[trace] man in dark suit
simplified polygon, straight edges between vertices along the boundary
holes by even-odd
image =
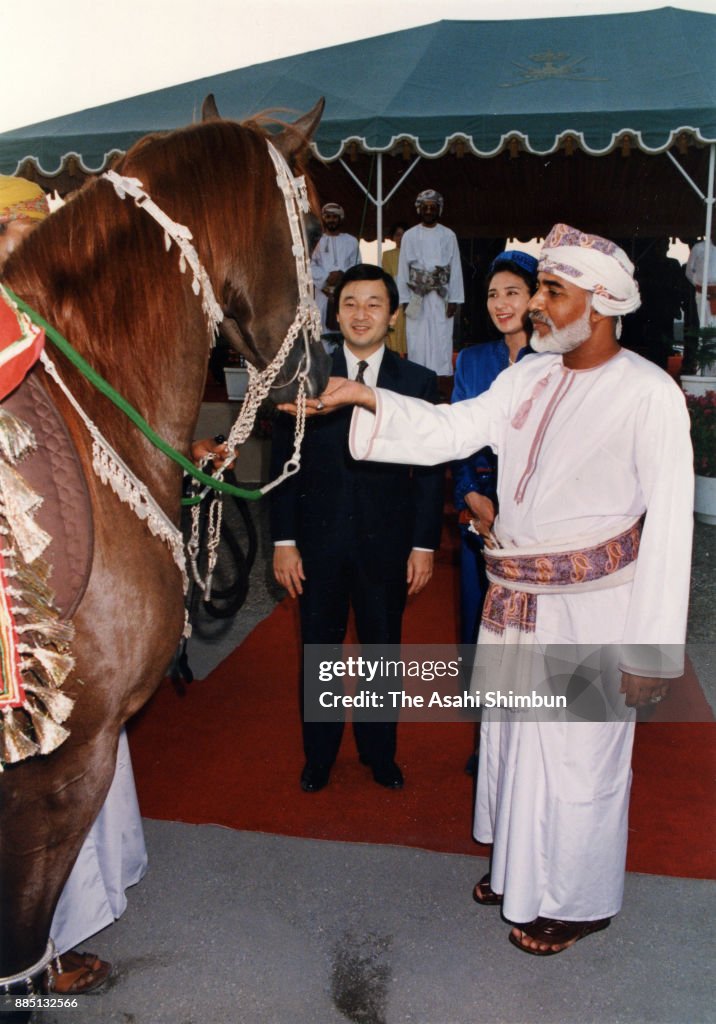
[[[331,416],[312,419],[307,424],[300,471],[273,492],[271,515],[275,577],[294,597],[299,596],[303,644],[343,644],[350,606],[353,610],[360,644],[400,644],[402,616],[407,595],[420,592],[432,576],[434,551],[440,543],[443,496],[443,469],[357,463],[348,452],[350,408]],[[336,293],[337,317],[345,343],[333,354],[333,374],[435,402],[439,399],[435,373],[401,358],[384,346],[388,331],[398,313],[398,293],[394,280],[376,265],[360,264],[347,271]],[[402,772],[395,762],[396,722],[354,722],[354,733],[360,761],[370,767],[376,782],[394,790],[403,787]],[[316,792],[326,785],[342,739],[343,722],[302,722],[306,761],[300,783],[305,792]],[[294,420],[282,413],[275,421],[272,468],[277,473],[292,451]]]

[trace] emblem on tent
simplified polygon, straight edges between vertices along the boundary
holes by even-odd
[[[535,66],[531,67],[512,61],[513,65],[521,71],[521,80],[507,83],[500,83],[500,87],[507,88],[527,84],[538,81],[558,79],[568,79],[595,82],[608,80],[604,78],[584,76],[585,69],[579,66],[588,58],[578,57],[571,58],[567,53],[557,53],[549,50],[538,54],[530,55],[529,59]]]

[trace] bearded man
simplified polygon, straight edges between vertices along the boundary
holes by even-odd
[[[493,529],[498,547],[486,552],[490,582],[478,644],[533,645],[595,645],[619,658],[612,697],[619,710],[610,721],[536,720],[531,715],[483,712],[474,837],[492,845],[491,871],[474,888],[478,904],[501,906],[504,917],[515,924],[508,938],[522,951],[539,956],[558,954],[588,934],[606,928],[622,904],[635,709],[661,701],[682,669],[690,575],[693,475],[688,418],[682,393],[662,370],[619,345],[620,317],[640,307],[639,295],[628,256],[611,241],[559,224],[547,235],[541,254],[538,291],[530,302],[535,352],[498,377],[486,394],[451,406],[437,406],[351,382],[330,381],[325,394],[311,404],[320,412],[348,402],[358,405],[351,424],[351,452],[355,458],[428,465],[467,456],[488,444],[499,454],[499,516]]]
[[[397,280],[401,304],[405,308],[408,358],[434,371],[439,376],[448,377],[453,375],[453,324],[458,305],[464,301],[463,280],[457,237],[453,231],[438,222],[443,213],[443,196],[432,189],[426,189],[417,196],[415,204],[420,220],[419,224],[404,233],[401,245]]]

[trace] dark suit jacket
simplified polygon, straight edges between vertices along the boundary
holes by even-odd
[[[348,435],[352,409],[344,409],[326,416],[309,419],[303,444],[301,471],[272,492],[271,523],[272,540],[295,540],[307,572],[342,561],[348,552],[359,552],[368,572],[376,578],[404,578],[407,558],[413,547],[437,549],[440,540],[443,500],[443,466],[414,469],[406,465],[357,462],[349,455]],[[432,371],[401,358],[386,348],[377,381],[379,387],[435,402],[438,398],[437,379]],[[274,424],[274,441],[272,449],[272,477],[277,475],[293,447],[294,418],[280,414]],[[334,352],[332,375],[346,377],[346,359],[342,348]]]

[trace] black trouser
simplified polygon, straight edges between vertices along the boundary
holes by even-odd
[[[361,644],[400,644],[401,626],[407,591],[405,573],[387,578],[376,578],[375,571],[367,573],[365,560],[356,555],[329,566],[304,565],[307,578],[303,585],[304,592],[300,599],[301,632],[303,644],[329,644],[337,647],[336,656],[345,637],[350,607],[353,609],[358,639]],[[353,722],[353,730],[358,752],[362,759],[371,763],[389,762],[395,758],[397,723],[393,722]],[[304,722],[303,727],[304,750],[307,762],[329,766],[335,761],[343,734],[344,722]],[[301,715],[303,720],[303,676],[302,672],[301,699]],[[395,681],[386,681],[386,690],[395,688]]]

